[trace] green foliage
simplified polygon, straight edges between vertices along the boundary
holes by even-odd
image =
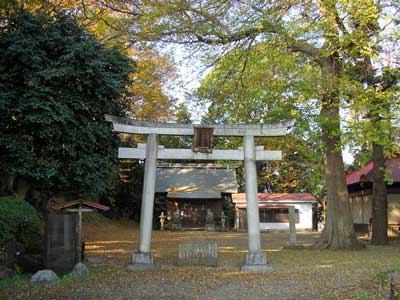
[[[290,136],[271,139],[258,139],[258,144],[270,150],[282,150],[284,156],[281,162],[267,162],[259,163],[258,176],[260,191],[277,192],[310,192],[319,198],[324,195],[321,142],[318,135],[319,127],[317,122],[318,110],[315,105],[320,78],[320,72],[318,67],[306,62],[303,55],[288,53],[283,45],[277,41],[272,41],[268,43],[261,43],[247,49],[236,49],[221,58],[203,82],[198,91],[199,101],[210,104],[204,121],[214,123],[248,123],[257,124],[261,122],[266,123],[290,119],[296,119],[296,127]],[[230,139],[233,149],[242,145],[241,139]],[[226,139],[216,138],[217,143],[216,147],[224,147]]]
[[[274,40],[267,43],[260,43],[246,49],[239,48],[231,51],[220,59],[202,83],[198,91],[198,96],[201,102],[209,102],[211,106],[208,112],[209,117],[221,123],[227,122],[232,123],[240,122],[253,123],[266,123],[302,117],[306,118],[313,114],[319,113],[306,102],[316,97],[320,79],[320,72],[318,66],[305,64],[304,56],[286,52],[286,45]],[[300,111],[301,106],[303,111]]]
[[[103,46],[90,34],[77,24],[73,16],[65,13],[57,13],[52,16],[39,12],[34,15],[24,11],[5,16],[0,21],[0,123],[0,150],[2,154],[0,166],[7,176],[23,177],[38,189],[55,193],[59,191],[73,191],[79,196],[96,196],[112,181],[115,166],[117,145],[111,130],[111,125],[104,121],[104,114],[121,115],[127,107],[126,92],[125,86],[130,82],[129,75],[132,71],[132,62],[115,49],[110,49]]]
[[[10,240],[15,240],[23,244],[28,249],[35,248],[40,240],[39,219],[35,209],[26,201],[13,197],[0,197],[0,245],[1,245]]]
[[[374,295],[369,292],[365,291],[361,292],[360,292],[357,297],[357,300],[364,300],[373,299],[374,297]]]
[[[6,290],[22,288],[20,287],[23,286],[28,285],[29,279],[29,275],[25,274],[17,274],[19,275],[9,276],[11,277],[6,277],[0,280],[0,290]]]

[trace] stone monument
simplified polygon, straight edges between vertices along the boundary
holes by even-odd
[[[218,249],[216,242],[205,242],[203,243],[185,243],[179,244],[178,255],[178,265],[201,266],[210,266],[217,267]]]
[[[221,231],[225,231],[226,229],[226,216],[222,210],[220,217],[221,227]]]
[[[206,230],[209,231],[215,231],[214,215],[211,209],[207,209],[206,222]]]
[[[173,230],[182,230],[182,225],[180,213],[180,209],[177,207],[174,212],[173,215],[172,223],[173,225]]]
[[[166,215],[165,217],[164,212],[161,212],[160,217],[159,215],[160,223],[160,230],[164,230],[164,226]]]
[[[289,244],[283,247],[285,249],[295,249],[293,250],[300,249],[304,249],[304,245],[300,244],[297,244],[296,237],[296,225],[295,208],[294,206],[290,206],[289,209]]]

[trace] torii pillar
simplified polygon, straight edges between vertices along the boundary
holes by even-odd
[[[129,270],[155,270],[159,269],[159,265],[155,264],[153,255],[151,252],[151,242],[152,226],[155,190],[158,149],[158,136],[155,134],[149,134],[147,138],[147,142],[145,162],[144,179],[140,224],[139,245],[139,251],[135,252],[132,257],[132,264],[127,265]]]
[[[254,140],[254,136],[248,135],[244,135],[244,151],[245,173],[246,199],[248,235],[248,252],[246,256],[245,262],[241,267],[241,271],[267,272],[274,271],[271,265],[267,263],[266,254],[261,252],[261,239],[260,234],[259,211],[257,196],[257,184],[256,161],[256,152]]]
[[[261,245],[258,202],[257,197],[257,183],[256,160],[281,160],[281,151],[264,151],[262,147],[255,147],[254,136],[281,136],[285,135],[288,127],[293,125],[293,121],[271,125],[209,125],[213,130],[215,136],[243,136],[244,150],[215,150],[209,153],[200,153],[194,152],[190,149],[165,149],[158,145],[158,134],[175,135],[194,135],[195,128],[194,124],[171,124],[146,122],[120,118],[106,115],[106,119],[113,123],[114,131],[128,133],[148,135],[146,145],[138,145],[138,148],[119,148],[119,158],[132,159],[145,159],[145,169],[140,228],[139,250],[133,254],[132,264],[128,265],[129,270],[155,270],[160,267],[154,262],[154,258],[151,252],[151,238],[157,163],[157,159],[198,160],[245,160],[245,173],[247,208],[248,236],[248,252],[241,270],[247,272],[269,272],[274,270],[267,262],[266,254],[261,251]]]

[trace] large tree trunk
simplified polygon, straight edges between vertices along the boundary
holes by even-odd
[[[371,244],[378,245],[386,245],[388,242],[388,221],[387,208],[388,204],[387,199],[387,190],[385,180],[385,160],[383,146],[373,143],[372,147],[373,149],[373,162],[374,166],[372,174],[373,178],[372,210],[372,216],[373,220],[372,231]]]
[[[329,57],[324,60],[322,65],[323,81],[325,88],[322,97],[322,106],[320,114],[321,118],[321,129],[322,139],[324,146],[324,154],[325,176],[327,191],[328,206],[324,229],[319,240],[315,246],[319,248],[340,249],[357,249],[362,247],[356,238],[354,228],[347,187],[345,179],[344,165],[341,151],[339,101],[339,95],[336,83],[338,76],[338,65],[337,60],[333,57]]]
[[[327,212],[324,229],[319,240],[316,245],[318,248],[341,249],[359,249],[361,246],[355,236],[347,187],[345,180],[344,166],[342,156],[340,149],[340,137],[336,136],[332,136],[330,132],[322,131],[322,137],[325,148],[325,173],[328,203]],[[330,109],[327,106],[328,114]]]
[[[18,198],[23,199],[25,199],[28,192],[30,188],[30,183],[25,179],[21,177],[18,177],[16,183],[16,187],[15,191]]]

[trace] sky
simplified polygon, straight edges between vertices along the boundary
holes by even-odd
[[[168,45],[161,51],[166,53],[173,59],[176,70],[176,76],[165,88],[165,92],[170,96],[177,99],[179,103],[185,103],[188,107],[192,115],[192,119],[193,123],[200,123],[202,117],[206,111],[206,107],[202,107],[193,102],[193,94],[198,87],[199,87],[202,80],[211,69],[204,66],[199,59],[195,59],[188,55],[188,51],[186,51],[182,45]]]

